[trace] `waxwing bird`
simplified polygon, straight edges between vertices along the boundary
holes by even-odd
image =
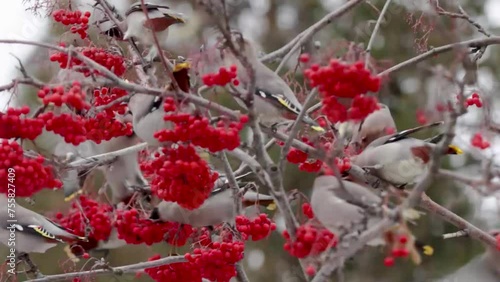
[[[23,207],[10,198],[8,199],[5,194],[0,194],[0,208],[2,225],[0,229],[0,242],[6,246],[13,247],[18,253],[44,253],[49,249],[56,246],[58,243],[79,241],[77,240],[85,241],[88,239],[75,235],[69,230],[53,222],[47,218],[37,213]],[[15,247],[8,243],[11,233],[15,233]],[[12,218],[16,221],[9,222]],[[13,216],[9,217],[11,213]]]
[[[417,139],[399,135],[392,136],[384,136],[372,142],[376,145],[371,144],[362,152],[358,155],[350,158],[352,163],[361,167],[370,167],[376,176],[389,183],[400,187],[415,181],[417,177],[423,174],[428,167],[433,151],[436,147],[436,144]],[[449,145],[446,154],[462,154],[462,150],[453,145]]]
[[[198,209],[192,210],[185,209],[174,202],[161,201],[158,206],[154,208],[149,219],[158,220],[165,222],[176,222],[190,225],[194,227],[201,227],[214,226],[223,223],[228,223],[234,225],[234,221],[236,216],[236,212],[233,195],[233,191],[227,187],[222,187],[213,191],[212,193]],[[267,206],[275,202],[271,196],[249,191],[243,195],[242,199],[243,207],[247,207],[258,204]]]
[[[133,125],[134,131],[139,137],[141,139],[151,145],[155,146],[160,145],[160,142],[154,137],[155,133],[163,129],[171,129],[173,125],[171,122],[164,121],[164,117],[166,113],[163,107],[164,101],[163,97],[137,93],[129,100],[129,108],[133,118]],[[174,77],[181,90],[188,89],[189,83],[189,76],[185,70],[190,68],[190,64],[187,62],[182,62],[174,66]],[[179,102],[182,112],[191,114],[196,110],[193,104],[185,102]],[[167,87],[172,87],[172,84]]]
[[[168,28],[174,24],[186,23],[186,21],[181,13],[173,12],[168,6],[145,3],[144,7],[149,15],[145,16],[141,2],[140,0],[132,4],[125,14],[125,20],[127,27],[123,39],[128,39],[132,37],[136,38],[145,46],[151,47],[147,56],[146,57],[147,60],[152,61],[156,58],[161,50],[158,50],[154,42],[153,32],[155,32],[159,44],[162,49],[166,49],[166,42],[168,35]]]
[[[471,281],[480,282],[495,282],[500,281],[500,251],[493,247],[487,246],[486,252],[478,256],[451,274],[441,279],[433,280],[439,282],[467,282]],[[500,235],[500,230],[494,230],[489,233],[495,237]]]
[[[255,70],[255,80],[254,107],[261,123],[269,127],[274,127],[281,123],[288,121],[287,115],[297,116],[303,108],[293,92],[286,82],[258,59],[258,54],[250,41],[237,32],[233,32],[233,41],[235,45],[248,60]],[[218,47],[225,58],[225,64],[229,66],[235,64],[238,68],[238,78],[244,88],[249,87],[250,79],[244,68],[240,62],[229,49],[226,41],[222,41]],[[307,115],[301,120],[312,127],[312,129],[319,132],[324,132],[325,130],[319,126],[317,122]],[[246,109],[246,106],[242,99],[236,96],[236,100],[240,106]]]
[[[111,191],[111,203],[115,205],[121,202],[128,202],[135,191],[130,187],[147,187],[147,182],[143,176],[139,166],[138,152],[134,152],[123,155],[117,157],[114,162],[98,167],[104,174],[107,184]],[[133,133],[129,136],[123,136],[115,137],[108,141],[104,141],[99,144],[88,142],[77,147],[69,147],[62,144],[61,148],[65,146],[64,150],[71,150],[72,153],[78,154],[83,158],[115,151],[129,147],[136,144],[141,140]],[[82,192],[83,187],[90,170],[86,169],[81,171],[76,172],[75,170],[69,171],[68,176],[63,182],[63,186],[65,201],[71,201]],[[86,150],[80,150],[83,146],[87,146]]]
[[[322,225],[337,236],[359,230],[368,225],[369,215],[366,208],[381,206],[382,199],[366,188],[358,184],[347,181],[340,182],[335,176],[325,175],[320,175],[314,180],[310,204],[315,216]],[[371,217],[375,220],[381,220],[377,217]]]
[[[117,157],[115,161],[108,165],[102,167],[108,185],[111,191],[111,202],[114,206],[121,202],[128,203],[135,191],[130,187],[146,187],[148,183],[143,176],[139,166],[139,161],[138,152],[134,152]],[[104,143],[100,146],[104,152],[112,152],[132,146],[138,143],[139,139],[134,133],[133,135],[116,137]]]
[[[389,135],[397,131],[396,125],[390,111],[389,107],[383,104],[379,103],[380,109],[372,113],[365,118],[356,128],[353,133],[351,142],[357,146],[357,148],[362,150],[372,142],[380,137]]]

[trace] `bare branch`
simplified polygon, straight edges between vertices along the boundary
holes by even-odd
[[[390,68],[379,73],[378,76],[384,76],[410,66],[411,66],[428,59],[436,55],[454,50],[455,48],[462,47],[482,47],[492,45],[500,44],[500,36],[493,36],[489,38],[485,38],[475,39],[454,43],[434,48],[428,51],[396,65]]]
[[[334,20],[335,19],[343,15],[357,5],[363,2],[365,0],[353,0],[348,2],[342,6],[338,9],[330,13],[325,16],[320,20],[302,32],[289,42],[289,43],[277,50],[268,54],[261,58],[261,62],[267,62],[283,56],[286,54],[285,58],[282,60],[282,64],[295,52],[297,51],[299,47],[312,38],[312,36]],[[279,66],[276,72],[281,68]]]
[[[147,268],[151,268],[169,264],[186,262],[187,260],[182,256],[172,256],[168,257],[162,258],[161,259],[152,261],[144,262],[117,267],[110,267],[105,269],[101,269],[69,273],[43,276],[43,278],[28,280],[30,282],[50,282],[59,281],[66,280],[64,281],[70,280],[74,278],[87,277],[93,277],[112,274],[120,276],[124,274],[131,273],[136,273],[143,270]]]
[[[446,221],[461,229],[465,229],[470,237],[482,242],[487,245],[488,245],[496,249],[497,243],[496,239],[492,236],[473,225],[466,220],[457,215],[451,211],[438,204],[431,199],[424,193],[421,198],[420,206],[428,211],[433,213],[437,215]]]
[[[386,1],[381,12],[380,13],[379,18],[378,18],[366,48],[365,63],[365,68],[368,68],[368,65],[370,57],[371,49],[374,42],[384,16],[388,9],[390,5],[392,0],[386,0]]]

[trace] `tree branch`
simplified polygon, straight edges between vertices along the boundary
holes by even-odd
[[[182,256],[171,256],[169,257],[161,258],[161,259],[152,261],[144,262],[117,267],[111,267],[104,269],[93,270],[61,274],[51,275],[44,276],[43,278],[28,280],[30,282],[50,282],[66,280],[70,280],[74,278],[85,277],[93,277],[110,274],[119,275],[119,276],[128,273],[136,273],[143,270],[147,268],[151,268],[169,264],[186,262],[187,260]]]

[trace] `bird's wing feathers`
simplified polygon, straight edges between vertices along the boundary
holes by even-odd
[[[143,12],[141,2],[139,1],[134,4],[126,11],[125,15],[127,16],[135,12]],[[164,5],[158,5],[146,3],[144,3],[144,5],[147,11],[155,10],[159,10],[170,9],[168,6]]]
[[[256,95],[278,106],[288,110],[289,111],[297,115],[300,114],[301,108],[300,108],[296,105],[293,103],[283,95],[282,94],[270,93],[262,89],[258,88],[257,88],[255,92]]]
[[[424,129],[434,127],[443,124],[443,123],[444,122],[440,121],[439,122],[435,122],[430,124],[425,125],[409,129],[399,132],[393,135],[387,140],[386,140],[384,144],[395,142],[396,142],[403,139],[408,138],[409,135],[415,133]]]

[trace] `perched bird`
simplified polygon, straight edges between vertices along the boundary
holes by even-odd
[[[355,128],[353,132],[352,138],[351,142],[359,149],[363,149],[367,146],[373,141],[380,137],[389,135],[397,131],[396,125],[390,111],[389,107],[383,104],[379,103],[380,109],[374,112],[369,115],[360,123]]]
[[[147,182],[143,176],[139,166],[138,153],[133,152],[128,154],[119,156],[112,163],[101,166],[97,169],[101,170],[111,191],[111,202],[115,205],[121,202],[128,202],[134,191],[130,186],[143,187],[147,186]],[[83,143],[78,146],[73,146],[63,142],[57,145],[56,151],[56,155],[63,156],[69,153],[81,158],[87,158],[92,156],[111,152],[126,148],[136,144],[141,140],[133,133],[129,136],[123,136],[115,137],[108,141],[104,141],[99,144],[89,141]],[[63,186],[65,201],[69,201],[73,199],[82,192],[83,186],[91,170],[90,168],[78,171],[74,170],[69,171],[63,179]]]
[[[381,198],[366,188],[358,184],[352,182],[346,181],[339,182],[335,176],[325,175],[320,175],[314,180],[310,204],[315,216],[320,223],[326,228],[338,236],[357,231],[380,220],[380,217],[372,216],[368,216],[367,209],[379,206],[382,202]]]
[[[148,184],[143,176],[139,166],[138,152],[134,152],[117,157],[115,161],[108,165],[102,167],[107,183],[109,186],[112,194],[111,201],[112,204],[116,205],[121,202],[128,203],[128,202],[135,191],[130,186],[140,187],[144,187]],[[99,149],[102,151],[98,153],[111,152],[126,148],[138,143],[139,139],[134,133],[133,135],[116,137],[107,142],[103,142]]]
[[[214,190],[208,199],[198,209],[190,210],[183,208],[174,202],[161,201],[153,210],[150,216],[150,220],[159,220],[165,222],[177,222],[183,224],[188,224],[194,227],[201,227],[214,226],[223,223],[228,223],[234,225],[234,221],[236,214],[232,189],[224,187],[219,189]],[[273,197],[249,191],[243,195],[242,200],[243,207],[248,207],[257,204],[268,206],[274,203]]]
[[[361,167],[369,167],[374,171],[376,176],[389,183],[401,187],[416,180],[416,178],[423,174],[428,167],[431,156],[436,144],[424,140],[408,137],[409,132],[415,129],[387,136],[381,137],[375,140],[366,147],[359,155],[351,157],[352,163]],[[462,154],[462,150],[454,145],[449,145],[446,154]]]
[[[23,207],[2,193],[0,196],[0,207],[2,224],[0,230],[0,242],[6,246],[14,248],[18,253],[42,253],[62,242],[74,242],[79,240],[86,241],[86,238],[75,235],[69,230],[53,222],[47,218],[37,213]],[[11,233],[15,234],[15,246],[12,245]],[[14,221],[10,222],[11,218]]]
[[[168,129],[172,128],[172,124],[170,122],[164,121],[165,112],[163,106],[165,98],[139,93],[130,98],[129,105],[130,112],[133,117],[133,124],[134,132],[143,140],[149,144],[155,146],[161,144],[154,136],[155,132],[164,129]],[[189,84],[189,76],[186,72],[190,67],[189,62],[183,62],[175,65],[174,68],[174,77],[177,83],[182,90],[188,90]],[[180,102],[181,109],[183,113],[192,113],[195,111],[195,107],[190,103],[184,102]]]
[[[126,40],[133,37],[139,40],[145,46],[151,47],[147,56],[146,57],[147,60],[152,61],[157,57],[160,51],[156,47],[153,35],[153,32],[155,32],[159,44],[162,49],[166,49],[166,42],[168,35],[168,29],[172,24],[186,23],[186,21],[181,13],[173,12],[168,6],[145,3],[144,6],[148,13],[147,17],[144,13],[141,2],[140,0],[132,4],[125,14],[126,30],[122,38]]]
[[[476,257],[453,273],[443,278],[434,280],[432,281],[443,282],[467,282],[471,281],[480,282],[496,282],[500,281],[500,252],[498,249],[488,246],[485,253]],[[496,237],[500,235],[500,230],[495,230],[490,232],[491,235]]]
[[[254,108],[259,117],[261,123],[269,127],[275,128],[279,124],[289,120],[287,114],[296,117],[302,111],[302,106],[289,86],[279,75],[275,73],[258,60],[258,54],[250,41],[237,32],[232,32],[235,45],[248,60],[255,70],[255,79]],[[244,88],[249,87],[250,79],[241,63],[229,49],[226,41],[221,41],[218,47],[221,51],[224,57],[225,64],[228,66],[235,64],[238,68],[238,78]],[[307,115],[301,120],[312,127],[312,129],[319,132],[324,132],[323,128],[319,126],[317,122]],[[244,101],[237,97],[236,102],[245,109],[246,107]]]

